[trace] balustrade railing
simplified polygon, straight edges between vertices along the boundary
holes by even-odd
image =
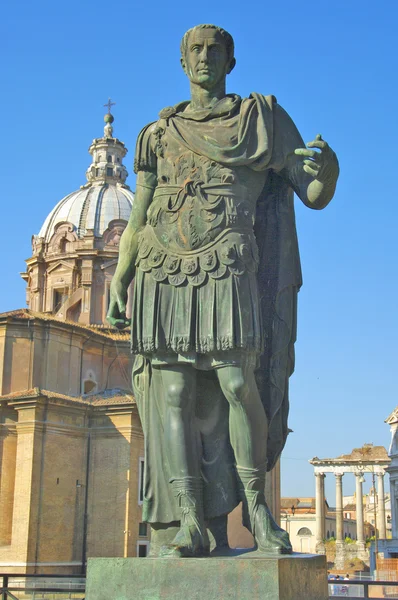
[[[359,579],[357,580],[349,579],[351,580],[329,580],[328,584],[329,594],[329,599],[332,600],[335,598],[351,598],[351,600],[368,599],[398,599],[398,581],[376,581]]]
[[[0,573],[0,600],[84,600],[85,592],[85,576],[81,575],[29,574]]]

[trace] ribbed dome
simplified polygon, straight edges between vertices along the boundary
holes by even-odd
[[[87,186],[68,195],[59,202],[47,217],[38,235],[39,238],[44,238],[46,242],[50,241],[56,225],[61,222],[68,222],[74,225],[77,234],[79,238],[83,237],[88,229],[93,230],[95,237],[101,237],[111,221],[117,219],[129,220],[134,196],[129,188],[110,183],[99,185]]]

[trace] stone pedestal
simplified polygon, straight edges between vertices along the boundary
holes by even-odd
[[[149,558],[93,558],[88,560],[86,600],[254,600],[328,600],[326,565],[326,556],[298,554],[287,556],[266,556],[252,553],[248,555],[224,558],[173,559]]]

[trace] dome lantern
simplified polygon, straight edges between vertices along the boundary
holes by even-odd
[[[93,184],[98,183],[116,182],[124,184],[128,175],[127,170],[122,161],[127,152],[124,143],[113,136],[113,127],[114,117],[110,111],[113,104],[109,98],[107,105],[108,112],[104,117],[105,124],[103,137],[94,139],[89,149],[89,153],[93,156],[93,161],[87,170],[86,175],[88,182]]]

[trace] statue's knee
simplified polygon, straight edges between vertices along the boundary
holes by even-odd
[[[173,382],[165,387],[165,396],[167,405],[171,408],[182,408],[186,405],[187,401],[187,390],[185,385],[175,382]]]
[[[235,374],[224,381],[222,386],[225,394],[230,402],[240,404],[245,397],[247,396],[248,392],[248,385],[243,375],[244,374]]]

